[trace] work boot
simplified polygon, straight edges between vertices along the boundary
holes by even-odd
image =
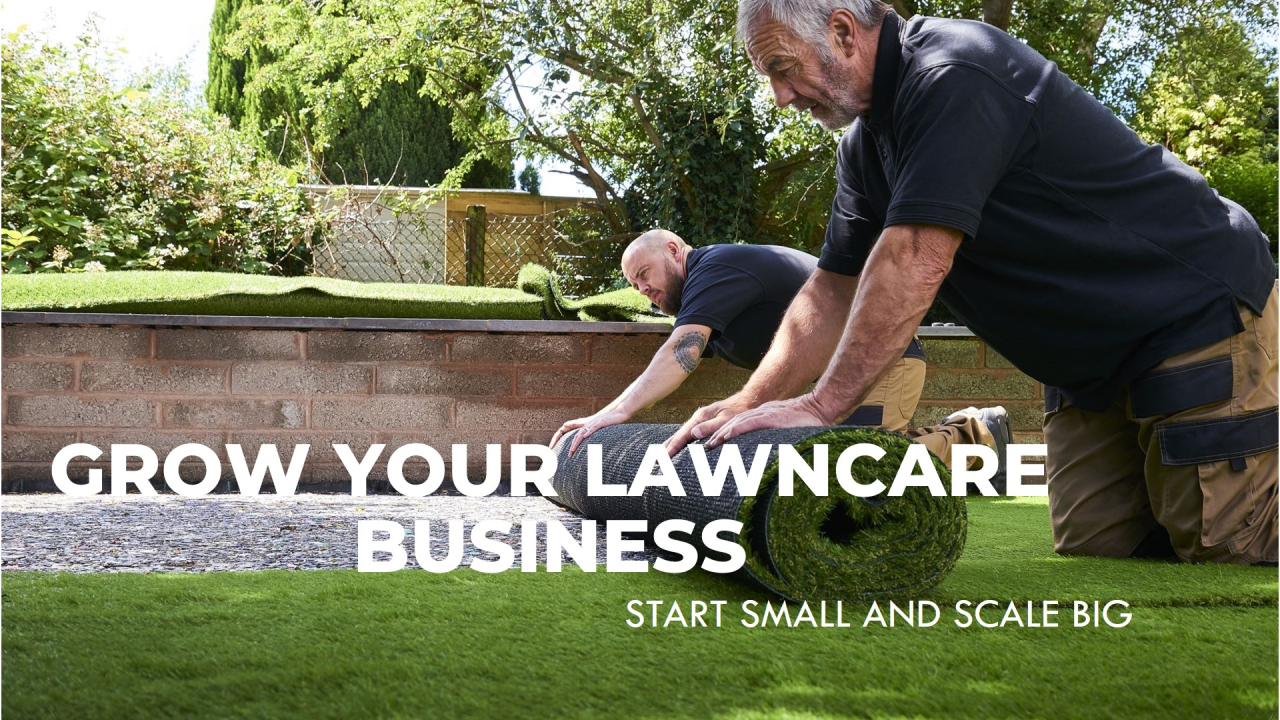
[[[1012,440],[1009,414],[1002,405],[988,408],[969,407],[952,414],[945,419],[950,420],[957,417],[973,417],[982,422],[992,436],[997,457],[997,469],[990,482],[999,495],[1004,495],[1007,489],[1007,446]],[[967,494],[980,495],[979,491],[971,485]]]

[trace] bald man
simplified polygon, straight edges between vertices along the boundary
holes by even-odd
[[[765,355],[789,305],[817,267],[817,258],[800,251],[780,246],[722,244],[693,249],[674,233],[657,228],[638,237],[624,252],[621,264],[625,279],[664,313],[675,317],[673,332],[646,369],[620,396],[592,416],[566,421],[552,440],[553,446],[566,432],[581,428],[570,448],[571,453],[599,428],[622,423],[674,392],[705,357],[718,356],[739,367],[754,369]],[[886,373],[866,399],[842,424],[879,427],[911,436],[946,462],[952,443],[983,444],[995,449],[1001,459],[1010,436],[1008,416],[1003,408],[967,409],[947,419],[942,425],[924,430],[908,430],[923,388],[925,376],[924,351],[918,339],[913,338],[900,358]],[[1003,466],[992,481],[1000,493],[1004,491]],[[833,351],[839,338],[832,337],[827,351]]]

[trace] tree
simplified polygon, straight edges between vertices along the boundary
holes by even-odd
[[[472,163],[514,146],[522,156],[560,161],[595,193],[598,205],[619,236],[655,225],[667,226],[696,243],[735,241],[787,243],[814,249],[832,196],[832,162],[835,138],[798,113],[778,110],[734,38],[736,3],[710,0],[598,0],[588,3],[554,0],[356,0],[345,1],[279,0],[247,11],[239,37],[258,41],[276,57],[269,70],[285,77],[318,77],[303,88],[306,109],[314,114],[316,138],[333,138],[345,103],[375,99],[389,80],[420,84],[421,92],[453,110],[454,134],[467,139],[471,149],[444,181],[456,184]],[[1199,53],[1208,65],[1223,62],[1204,45],[1174,43],[1207,17],[1232,17],[1255,40],[1274,30],[1274,13],[1258,0],[894,0],[900,12],[989,20],[1030,43],[1129,121],[1135,122],[1151,69],[1166,50]],[[1258,55],[1236,58],[1257,68]]]
[[[1215,188],[1250,211],[1271,240],[1273,256],[1280,236],[1277,201],[1277,64],[1271,48],[1257,48],[1245,23],[1235,17],[1207,16],[1181,30],[1157,57],[1136,102],[1135,129],[1150,141],[1159,142],[1202,173]]]
[[[733,41],[735,8],[723,3],[713,7],[701,0],[659,4],[636,0],[579,4],[562,0],[514,0],[478,3],[449,0],[413,0],[392,4],[371,0],[352,0],[338,13],[332,3],[316,7],[305,0],[288,0],[248,12],[241,36],[259,38],[278,58],[273,67],[277,73],[296,76],[307,71],[325,79],[307,87],[307,103],[317,118],[317,137],[327,141],[337,133],[331,119],[340,116],[346,98],[375,99],[389,78],[408,82],[414,69],[423,73],[422,92],[452,109],[455,134],[465,137],[473,148],[448,179],[454,183],[475,162],[516,144],[524,156],[567,162],[575,176],[593,189],[612,228],[620,234],[648,224],[664,223],[702,242],[756,238],[755,166],[764,156],[766,125],[775,124],[744,55]]]
[[[241,10],[260,4],[263,0],[217,0],[211,24],[209,71],[206,98],[211,109],[230,118],[234,126],[254,127],[265,134],[269,147],[278,148],[282,160],[307,159],[320,177],[336,182],[376,182],[418,186],[435,185],[469,148],[451,132],[452,110],[415,92],[421,85],[421,72],[414,72],[405,82],[387,81],[377,101],[346,106],[341,114],[332,118],[334,130],[328,147],[317,147],[311,137],[314,121],[305,108],[303,87],[312,80],[309,73],[275,75],[270,83],[253,82],[275,59],[274,54],[260,43],[247,43],[228,53],[227,41],[238,31]],[[477,164],[462,180],[469,187],[512,187],[513,179],[511,157],[497,154]]]

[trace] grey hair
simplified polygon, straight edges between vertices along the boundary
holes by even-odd
[[[737,22],[738,39],[745,42],[751,27],[764,13],[793,32],[803,41],[818,51],[825,62],[831,60],[831,52],[827,42],[827,28],[831,14],[840,8],[849,11],[860,26],[870,29],[878,26],[889,8],[888,4],[879,0],[739,0]]]

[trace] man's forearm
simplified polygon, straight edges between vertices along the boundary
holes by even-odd
[[[840,275],[817,269],[791,303],[766,355],[741,392],[753,406],[769,401],[793,397],[800,394],[808,384],[824,372],[836,347],[858,285],[858,278]]]
[[[950,270],[954,255],[962,240],[960,232],[940,227],[908,225],[887,227],[869,257],[834,358],[814,389],[813,397],[825,416],[835,421],[846,416],[861,403],[884,372],[899,358],[913,336]]]
[[[618,409],[631,417],[662,400],[679,387],[698,365],[711,330],[700,326],[681,326],[675,330],[670,338],[657,352],[644,372],[616,399],[606,409]]]

